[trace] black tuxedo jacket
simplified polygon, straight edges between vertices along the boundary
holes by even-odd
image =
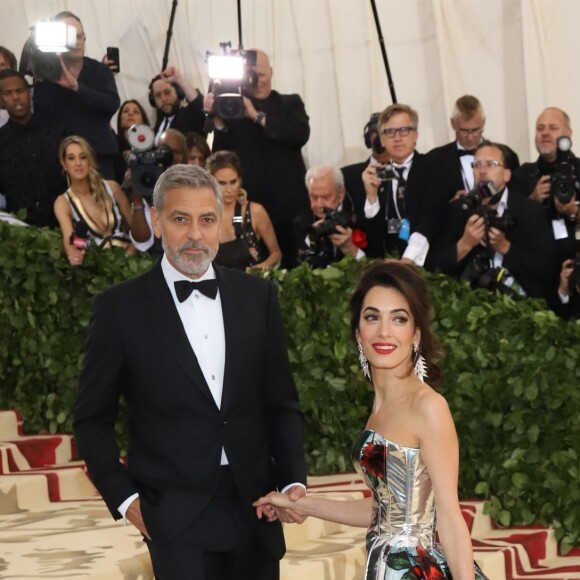
[[[359,223],[361,223],[364,218],[364,207],[366,200],[366,194],[363,181],[362,180],[362,174],[371,161],[369,157],[366,161],[342,167],[341,171],[343,174],[346,192],[349,194],[352,200],[355,212]]]
[[[280,489],[293,482],[306,482],[306,469],[303,451],[303,420],[289,364],[279,306],[272,283],[244,273],[215,266],[223,312],[226,348],[226,359],[221,409],[216,405],[191,347],[159,264],[147,273],[104,292],[95,299],[74,418],[76,440],[94,483],[115,518],[119,518],[118,506],[135,492],[140,492],[144,521],[153,539],[162,542],[169,541],[187,528],[211,499],[217,482],[222,446],[225,450],[239,491],[251,511],[251,502],[276,487]],[[127,468],[120,463],[113,427],[121,393],[126,400],[131,419],[131,436]],[[280,558],[285,550],[281,526],[269,524],[251,514],[259,535],[272,555]]]
[[[415,152],[410,170],[407,176],[407,184],[405,192],[405,200],[411,233],[418,232],[422,234],[431,242],[438,230],[441,222],[441,218],[444,213],[444,204],[440,197],[432,195],[431,186],[429,182],[429,163],[426,155]],[[365,250],[368,257],[383,257],[385,253],[385,245],[387,237],[386,208],[387,194],[392,204],[392,187],[391,182],[387,182],[379,191],[380,208],[377,215],[370,219],[364,219],[361,226],[367,235],[368,246]]]
[[[554,284],[556,264],[553,239],[541,205],[528,199],[517,193],[508,191],[507,209],[514,222],[507,232],[507,238],[511,243],[510,250],[504,255],[503,264],[521,285],[529,297],[547,298]],[[465,226],[470,214],[461,208],[461,199],[448,204],[447,216],[441,235],[435,246],[431,247],[427,259],[426,267],[432,270],[438,269],[445,273],[459,277],[475,255],[487,251],[481,246],[476,246],[458,263],[456,243],[463,235]]]
[[[455,141],[431,150],[427,155],[430,165],[433,193],[441,196],[447,201],[453,198],[457,191],[465,189],[460,158],[457,152],[457,142]],[[507,162],[508,168],[514,171],[519,167],[519,159],[516,153],[511,149],[504,145],[507,156]]]

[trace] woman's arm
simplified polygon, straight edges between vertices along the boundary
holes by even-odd
[[[64,249],[70,264],[74,266],[82,265],[85,253],[85,249],[78,248],[71,244],[71,237],[74,231],[72,212],[64,194],[60,194],[56,199],[54,203],[54,212],[60,226],[63,242]]]
[[[457,491],[458,481],[459,455],[458,441],[453,420],[446,401],[441,395],[429,389],[418,400],[418,414],[417,421],[421,451],[432,481],[437,509],[437,516],[439,537],[454,580],[474,580],[474,562],[470,535],[466,524],[461,513]]]
[[[370,523],[372,515],[372,498],[368,498],[353,500],[347,500],[329,499],[315,495],[306,495],[293,502],[286,493],[272,492],[252,503],[256,509],[258,518],[261,519],[263,515],[267,515],[268,505],[292,510],[303,516],[311,516],[321,519],[351,526],[367,528]]]
[[[272,223],[266,210],[260,203],[252,202],[250,205],[250,211],[253,228],[259,239],[263,240],[269,252],[268,258],[262,262],[252,267],[254,269],[269,270],[280,262],[282,258],[282,254],[280,249]]]

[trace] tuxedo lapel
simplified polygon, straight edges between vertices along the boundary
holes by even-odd
[[[244,339],[244,331],[245,307],[239,296],[239,289],[226,270],[214,264],[222,306],[225,340],[225,362],[221,408],[222,413],[226,412],[235,388],[235,377],[243,376],[243,369],[237,367],[239,362],[238,358],[239,346]]]
[[[196,356],[190,344],[162,272],[160,261],[151,270],[147,279],[146,292],[146,315],[154,330],[159,335],[160,341],[166,350],[185,371],[191,380],[207,397],[215,406],[215,402],[200,367]]]

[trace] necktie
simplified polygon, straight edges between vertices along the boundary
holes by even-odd
[[[465,156],[467,155],[474,156],[474,151],[470,151],[462,149],[458,149],[457,152],[459,157]]]
[[[406,181],[404,177],[405,166],[393,167],[398,176],[397,180],[398,180],[396,191],[396,202],[399,213],[401,218],[405,217],[406,212],[405,201]]]
[[[176,294],[179,302],[184,302],[191,294],[195,289],[206,296],[211,299],[216,299],[218,288],[217,279],[210,279],[208,280],[204,280],[200,282],[196,282],[183,280],[174,282]]]

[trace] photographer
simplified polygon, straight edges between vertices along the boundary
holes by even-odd
[[[473,165],[474,181],[478,186],[463,198],[450,202],[441,237],[429,252],[427,267],[470,280],[473,287],[485,287],[491,290],[498,289],[512,295],[547,298],[554,273],[554,254],[553,241],[541,206],[516,193],[509,192],[507,186],[512,172],[506,168],[506,155],[501,145],[485,142],[476,148]]]
[[[61,69],[59,78],[34,79],[34,106],[35,114],[65,125],[70,133],[84,137],[96,151],[99,170],[106,179],[114,179],[115,173],[114,164],[118,148],[116,138],[110,126],[111,119],[119,107],[120,101],[112,72],[105,64],[85,56],[86,37],[80,19],[71,12],[61,12],[53,20],[64,22],[77,30],[77,43],[75,48],[60,57]]]
[[[161,74],[154,77],[149,84],[149,103],[157,110],[157,117],[154,129],[157,143],[162,133],[169,128],[175,129],[184,134],[192,131],[202,133],[204,128],[205,118],[203,111],[203,98],[200,92],[187,81],[176,67],[170,65]],[[184,99],[188,104],[183,105]]]
[[[310,134],[309,121],[302,99],[297,94],[283,95],[272,89],[272,69],[267,55],[258,49],[256,64],[251,66],[250,72],[257,82],[243,90],[244,118],[225,120],[214,114],[215,96],[211,91],[204,99],[204,109],[213,120],[214,134],[213,151],[230,150],[238,154],[244,169],[245,185],[250,201],[256,201],[265,207],[272,220],[283,256],[282,267],[292,267],[296,251],[296,244],[292,224],[292,219],[309,206],[304,181],[306,171],[301,149],[307,142]]]
[[[293,222],[296,238],[299,244],[298,262],[309,262],[314,267],[325,267],[347,255],[360,259],[366,256],[362,249],[366,244],[366,236],[359,230],[354,230],[356,218],[350,197],[346,195],[342,171],[330,166],[317,166],[309,169],[306,174],[305,181],[309,196],[311,211],[304,212],[295,218]]]
[[[580,173],[580,161],[569,151],[559,151],[558,146],[560,137],[573,137],[569,116],[561,108],[549,107],[542,112],[536,122],[535,144],[540,156],[534,163],[525,163],[514,173],[511,186],[513,190],[523,194],[536,202],[542,203],[546,212],[546,219],[550,226],[555,243],[558,262],[575,257],[575,229],[580,223],[580,210],[578,193]]]

